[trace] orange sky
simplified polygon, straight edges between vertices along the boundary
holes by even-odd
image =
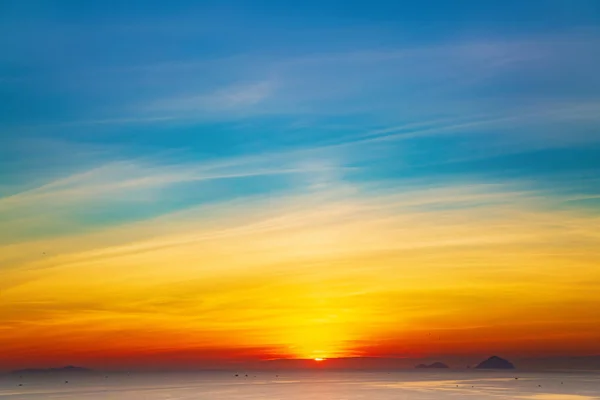
[[[388,357],[422,357],[501,354],[529,356],[594,354],[600,350],[599,218],[591,214],[553,209],[553,202],[510,187],[480,185],[412,189],[400,194],[341,188],[278,198],[262,198],[198,208],[150,220],[72,235],[30,239],[3,248],[0,261],[4,267],[0,297],[2,368],[72,363],[109,366],[145,364],[149,360],[170,364],[203,365],[212,360],[369,356]]]

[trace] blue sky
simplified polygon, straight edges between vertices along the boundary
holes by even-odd
[[[596,1],[317,2],[108,2],[25,1],[2,3],[0,66],[1,192],[5,197],[66,180],[89,175],[103,183],[123,187],[154,176],[167,176],[144,187],[160,194],[148,205],[119,201],[97,208],[93,221],[145,218],[201,204],[247,196],[308,190],[311,183],[332,180],[390,188],[446,182],[517,182],[553,194],[577,193],[598,194],[600,82],[595,66],[600,62],[600,9]],[[197,170],[213,174],[198,182]]]

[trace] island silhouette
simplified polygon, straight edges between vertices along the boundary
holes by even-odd
[[[515,369],[515,366],[509,361],[500,357],[496,356],[492,356],[487,359],[479,363],[475,368],[480,369]]]
[[[315,368],[331,370],[381,370],[408,369],[412,368],[440,370],[450,368],[448,364],[440,361],[429,363],[412,364],[409,359],[370,357],[343,357],[317,361],[313,359],[282,359],[262,360],[245,364],[247,369],[268,370],[310,370]],[[15,370],[9,373],[19,375],[34,374],[38,375],[49,374],[62,374],[67,375],[89,373],[97,373],[93,369],[69,365],[64,367],[44,368],[31,368]],[[476,369],[515,369],[515,365],[510,361],[494,355],[480,362],[471,368]],[[231,365],[211,365],[209,369],[206,365],[197,368],[203,371],[231,370]]]

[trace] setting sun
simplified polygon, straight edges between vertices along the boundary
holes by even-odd
[[[315,358],[314,360],[318,362],[324,361],[326,359],[322,358]]]

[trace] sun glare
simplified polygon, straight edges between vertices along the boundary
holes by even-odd
[[[314,358],[315,361],[319,362],[324,361],[324,358]]]

